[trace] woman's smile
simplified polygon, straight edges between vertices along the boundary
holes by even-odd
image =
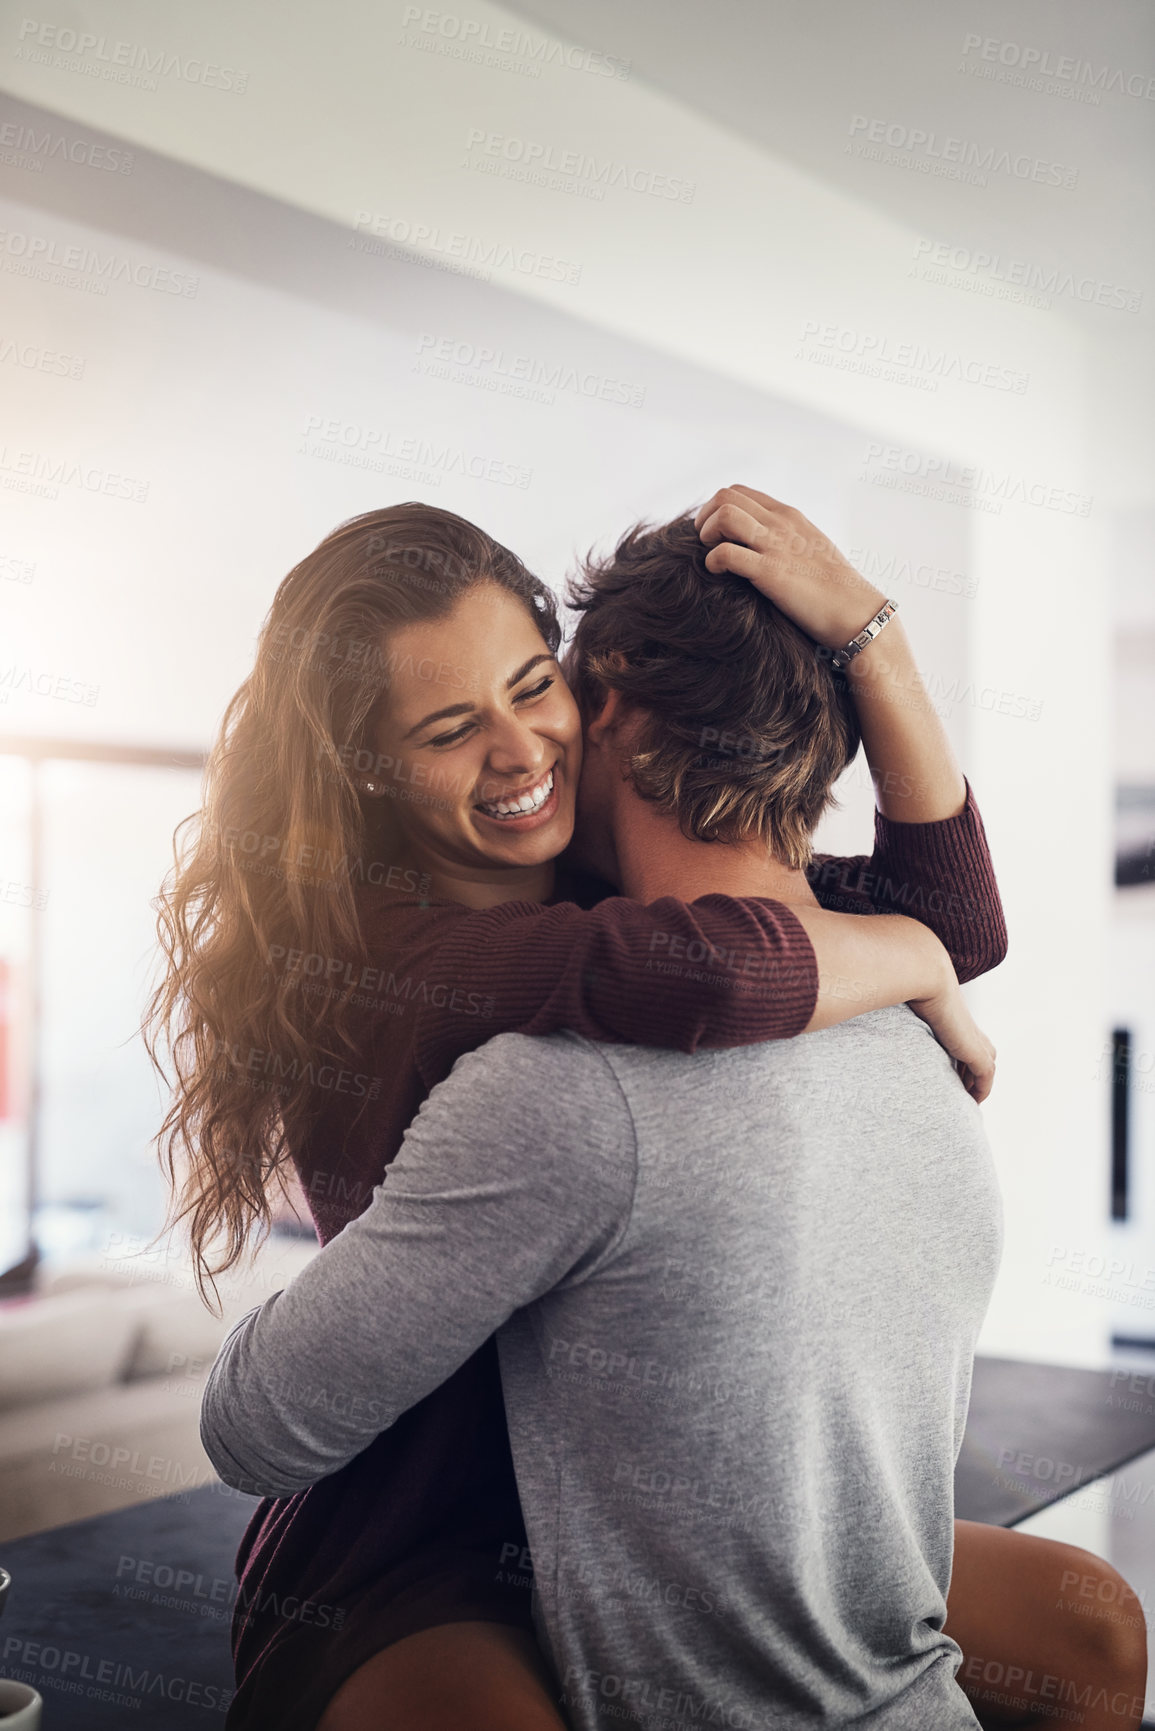
[[[559,761],[554,763],[537,781],[491,801],[478,801],[473,809],[486,820],[518,831],[540,827],[551,820],[558,810]]]

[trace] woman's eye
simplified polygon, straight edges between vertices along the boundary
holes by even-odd
[[[549,676],[542,680],[540,684],[532,689],[519,693],[515,701],[519,702],[542,695],[554,684],[553,676]]]
[[[450,733],[436,736],[425,742],[428,746],[441,747],[456,744],[465,738],[473,728],[474,723],[467,723]],[[518,703],[542,696],[554,683],[554,676],[547,676],[537,686],[517,694],[513,701]]]
[[[456,743],[465,737],[470,730],[472,724],[467,724],[451,733],[434,737],[427,742],[430,746],[442,746]]]

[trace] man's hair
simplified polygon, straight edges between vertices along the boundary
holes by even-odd
[[[706,570],[706,552],[689,514],[661,527],[634,526],[607,559],[587,558],[567,597],[580,616],[566,665],[584,719],[592,718],[609,690],[618,690],[628,706],[640,712],[641,725],[624,766],[637,793],[677,818],[684,834],[702,841],[734,841],[759,835],[775,858],[795,870],[810,864],[812,831],[833,797],[832,786],[857,753],[860,735],[846,678],[832,667],[830,657],[744,578]]]

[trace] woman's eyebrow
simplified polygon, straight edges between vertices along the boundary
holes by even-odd
[[[401,743],[408,741],[413,735],[429,724],[447,718],[471,712],[474,706],[470,703],[460,703],[430,713],[406,732],[402,737]]]
[[[401,743],[408,741],[412,736],[430,723],[470,712],[475,706],[471,703],[459,703],[430,713],[412,727],[403,735]],[[506,684],[507,689],[511,689],[523,679],[535,666],[544,661],[552,661],[556,659],[550,653],[539,653],[532,657],[507,679]]]
[[[519,682],[539,663],[543,661],[551,661],[555,658],[549,652],[536,654],[532,657],[506,681],[507,689],[510,689]]]

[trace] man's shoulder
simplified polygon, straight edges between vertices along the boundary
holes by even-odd
[[[693,1053],[638,1043],[596,1043],[572,1035],[556,1036],[587,1049],[591,1076],[595,1061],[600,1067],[603,1086],[613,1080],[626,1102],[676,1089],[692,1080],[695,1086],[714,1072],[717,1088],[728,1088],[748,1077],[756,1087],[773,1078],[787,1086],[798,1076],[810,1081],[878,1065],[880,1059],[914,1065],[925,1077],[939,1067],[951,1075],[952,1067],[928,1026],[905,1003],[869,1011],[828,1028],[783,1039],[700,1049]],[[544,1045],[545,1041],[532,1040],[530,1046]]]
[[[534,1182],[565,1190],[579,1180],[590,1192],[590,1201],[609,1198],[615,1207],[627,1200],[635,1173],[636,1138],[631,1111],[600,1046],[569,1030],[536,1037],[505,1031],[457,1060],[449,1077],[434,1089],[417,1113],[431,1134],[440,1135],[442,1118],[462,1130],[470,1146],[479,1149],[489,1171],[503,1163],[513,1174],[532,1175]]]
[[[564,1029],[548,1033],[531,1035],[522,1032],[504,1031],[494,1035],[470,1053],[463,1054],[456,1062],[455,1069],[474,1059],[486,1058],[487,1062],[515,1066],[528,1063],[536,1056],[538,1061],[551,1063],[580,1062],[583,1056],[588,1060],[602,1049],[600,1045],[571,1030]]]
[[[507,1032],[497,1034],[481,1046],[457,1058],[449,1077],[459,1079],[459,1085],[484,1086],[489,1091],[506,1088],[522,1097],[527,1093],[536,1099],[571,1098],[588,1090],[603,1099],[607,1082],[613,1077],[604,1055],[613,1048],[596,1043],[573,1031],[562,1030],[541,1035]]]

